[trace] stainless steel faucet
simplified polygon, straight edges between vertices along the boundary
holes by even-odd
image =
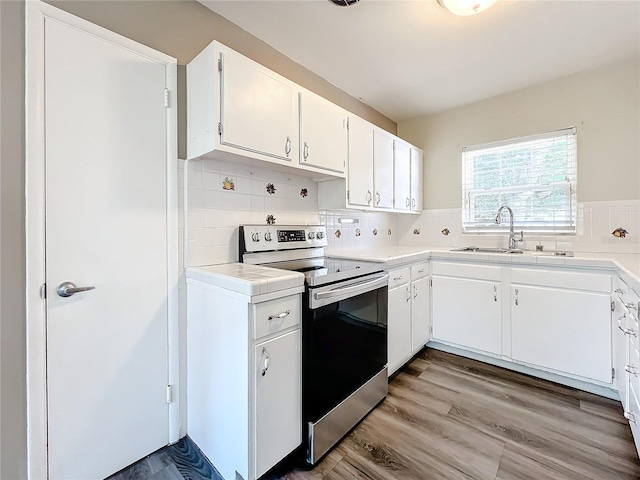
[[[509,229],[509,242],[508,249],[516,249],[516,238],[514,230],[514,223],[513,212],[511,208],[507,206],[501,206],[497,212],[495,219],[496,224],[501,224],[501,214],[503,209],[506,209],[509,213],[510,220]],[[523,234],[524,233],[520,232],[520,239],[517,241],[523,241]]]

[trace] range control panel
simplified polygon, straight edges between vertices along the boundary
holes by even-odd
[[[309,225],[299,226],[285,225],[240,225],[239,231],[240,254],[247,252],[261,252],[273,250],[295,249],[317,247],[323,247],[327,245],[326,230],[325,226],[319,225]]]

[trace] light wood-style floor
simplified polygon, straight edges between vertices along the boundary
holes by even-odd
[[[460,479],[513,480],[551,480],[574,479],[608,480],[640,479],[640,465],[629,427],[618,402],[460,357],[428,349],[402,370],[389,384],[389,396],[312,471],[285,467],[268,475],[272,479],[346,480],[350,479],[397,480]]]

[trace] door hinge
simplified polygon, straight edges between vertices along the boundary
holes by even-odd
[[[166,400],[168,404],[172,403],[173,399],[173,390],[172,385],[167,385],[166,396]]]
[[[429,328],[429,333],[432,334],[433,332],[433,328],[431,325]]]
[[[612,382],[615,378],[615,368],[612,368],[611,375],[612,373]]]
[[[44,283],[41,288],[41,293],[40,291],[41,298],[46,300],[47,298],[47,287],[46,283]]]
[[[222,127],[221,123],[218,123],[218,133],[221,137],[222,133]]]
[[[347,191],[347,199],[349,202],[350,198],[350,193],[348,189]]]
[[[611,301],[611,311],[614,312],[615,310],[615,301]]]
[[[166,88],[165,87],[164,94],[164,104],[165,108],[168,108],[170,106],[169,99],[169,90]]]
[[[347,118],[346,121],[346,127],[348,131],[349,129],[349,118]]]
[[[431,277],[429,280],[429,284],[431,288],[433,284],[432,279]]]
[[[218,61],[218,71],[221,72],[222,72],[223,68],[223,63],[221,58],[219,58]]]

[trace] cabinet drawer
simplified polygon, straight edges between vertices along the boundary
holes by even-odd
[[[252,305],[253,310],[254,328],[254,339],[258,339],[296,325],[300,324],[301,310],[301,295],[299,294],[280,298],[257,304]]]
[[[470,264],[452,263],[436,262],[432,262],[432,271],[433,275],[439,275],[453,277],[459,277],[465,279],[471,279],[492,281],[499,282],[502,280],[502,267]]]
[[[421,278],[423,278],[429,275],[429,264],[427,263],[421,263],[423,264],[419,264],[411,266],[411,280],[417,280]]]
[[[389,272],[389,289],[392,289],[396,287],[400,286],[409,282],[410,278],[410,267],[394,270]]]
[[[610,294],[611,290],[611,277],[607,275],[571,272],[556,270],[544,270],[513,268],[511,273],[512,277],[512,283],[542,286],[546,287],[588,291]]]

